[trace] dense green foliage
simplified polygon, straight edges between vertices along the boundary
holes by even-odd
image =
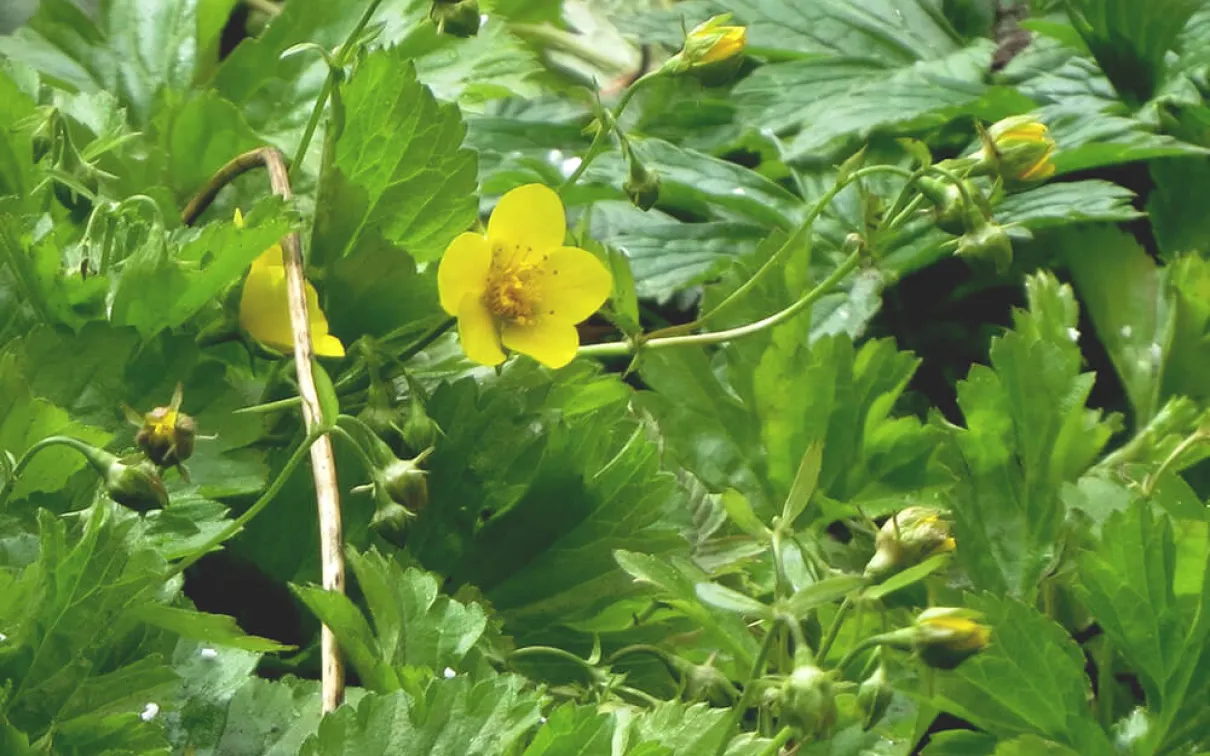
[[[301,754],[748,755],[998,756],[1210,753],[1210,479],[1202,462],[1210,448],[1210,6],[1198,0],[592,0],[484,0],[477,36],[438,33],[427,0],[386,0],[352,39],[368,1],[43,0],[0,8],[0,182],[0,754]],[[586,353],[557,371],[518,355],[496,370],[468,362],[438,302],[437,267],[451,239],[485,221],[501,194],[530,182],[560,189],[573,244],[599,255],[614,275],[611,302],[578,330]],[[294,363],[239,331],[240,288],[252,262],[290,231],[301,232],[309,279],[346,356],[317,362],[326,412],[344,414],[334,439],[350,583],[347,596],[322,589],[315,487],[305,456]],[[959,217],[959,237],[943,231],[915,176],[980,152],[982,126],[1030,113],[1057,144],[1049,181],[970,181],[1000,247]],[[655,74],[696,24],[723,12],[748,29],[746,55],[720,77]],[[177,385],[198,435],[183,469],[144,462],[129,418],[169,404]],[[273,196],[263,170],[235,178],[195,222],[181,212],[224,163],[266,144],[291,157],[292,199]],[[406,516],[386,523],[384,489],[367,464],[419,455],[432,445]],[[739,329],[801,301],[803,311],[733,338],[644,345],[639,334],[688,322],[727,300],[705,330]],[[320,623],[333,629],[350,673],[345,705],[321,714]],[[922,547],[893,514],[927,506]],[[278,481],[238,535],[201,553]],[[168,506],[127,487],[162,475]],[[636,165],[659,181],[634,205]]]

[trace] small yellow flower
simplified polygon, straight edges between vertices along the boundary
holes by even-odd
[[[287,354],[293,351],[293,335],[290,318],[283,253],[281,244],[275,244],[263,252],[253,263],[244,284],[240,304],[240,326],[260,343]],[[311,282],[305,282],[308,317],[313,348],[316,355],[324,357],[342,357],[346,353],[338,337],[330,335],[328,322],[318,303],[317,293]],[[242,215],[237,209],[234,221],[237,226],[243,227]]]
[[[1025,115],[1006,118],[992,125],[983,138],[984,144],[980,154],[983,164],[1007,181],[1028,182],[1042,181],[1054,175],[1056,168],[1051,159],[1057,145],[1047,134],[1047,126],[1031,116]]]
[[[746,27],[723,25],[732,18],[730,13],[709,18],[687,33],[682,49],[664,64],[663,70],[675,75],[687,73],[697,76],[708,84],[720,84],[734,75],[741,64],[746,45]]]
[[[952,669],[969,657],[986,649],[991,639],[991,629],[979,622],[979,613],[963,609],[945,607],[927,609],[918,616],[914,625],[916,650],[923,661],[930,666],[942,669]]]
[[[490,217],[486,236],[470,232],[459,235],[449,244],[439,265],[438,284],[441,307],[456,318],[463,350],[472,361],[493,366],[505,361],[504,348],[523,353],[554,369],[572,361],[580,344],[576,324],[588,318],[606,301],[612,289],[612,275],[594,255],[579,248],[563,246],[567,226],[562,203],[556,192],[541,184],[530,184],[510,190],[501,199]]]

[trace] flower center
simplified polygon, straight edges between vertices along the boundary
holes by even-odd
[[[501,260],[497,257],[489,271],[487,283],[483,297],[483,303],[495,317],[521,325],[528,325],[532,323],[538,306],[540,268],[538,264],[513,260]]]

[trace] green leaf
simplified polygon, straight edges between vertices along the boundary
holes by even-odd
[[[81,531],[69,541],[67,525],[44,510],[39,512],[40,549],[37,561],[27,567],[0,595],[0,620],[7,636],[0,654],[0,677],[12,682],[11,692],[0,706],[0,715],[32,737],[40,737],[53,727],[60,733],[72,726],[63,744],[63,753],[97,753],[129,743],[136,752],[161,740],[158,725],[141,721],[132,710],[162,695],[175,677],[161,656],[172,648],[162,636],[126,619],[134,608],[154,600],[161,587],[164,564],[152,551],[130,549],[127,540],[134,518],[119,523],[105,504],[84,511]],[[119,721],[125,729],[110,730]]]
[[[197,756],[296,756],[307,738],[314,734],[320,723],[322,714],[319,685],[317,681],[295,679],[288,677],[277,682],[252,677],[232,695],[224,711],[220,710],[221,731],[214,746],[199,748]],[[360,688],[349,688],[347,693],[349,708],[364,696]]]
[[[1039,108],[1036,112],[1049,129],[1049,135],[1059,146],[1053,157],[1057,173],[1061,175],[1111,165],[1176,156],[1205,155],[1208,150],[1155,132],[1152,127],[1136,119],[1117,115],[1110,111],[1114,103],[1086,98],[1067,103],[1059,103]]]
[[[849,596],[866,585],[868,580],[859,575],[833,575],[808,585],[797,591],[787,600],[785,607],[788,612],[799,619],[805,618],[809,612],[820,606]]]
[[[571,753],[581,756],[611,756],[611,742],[615,727],[614,718],[599,714],[595,707],[577,706],[572,703],[565,703],[552,710],[524,752],[524,756],[560,756]]]
[[[435,271],[432,267],[424,273],[419,273],[411,256],[400,248],[379,238],[366,235],[357,253],[334,261],[325,282],[325,310],[332,331],[348,345],[363,335],[381,337],[406,326],[418,326],[445,316],[439,307]]]
[[[200,229],[180,232],[170,242],[154,234],[127,260],[113,298],[111,318],[115,324],[133,326],[146,338],[184,323],[208,305],[228,286],[237,283],[253,261],[290,231],[290,221],[279,198],[266,198],[249,213],[242,228],[229,221],[212,222]]]
[[[245,634],[231,617],[156,604],[147,604],[136,609],[131,613],[131,617],[152,626],[171,631],[180,637],[248,651],[261,652],[273,652],[293,649],[294,647],[265,638]]]
[[[1176,311],[1167,289],[1165,278],[1145,249],[1130,235],[1111,226],[1098,225],[1064,230],[1048,236],[1046,241],[1063,255],[1072,274],[1076,288],[1125,388],[1133,410],[1136,429],[1149,422],[1160,409],[1163,368],[1175,325]]]
[[[166,4],[150,0],[112,0],[104,4],[99,27],[69,0],[44,0],[31,20],[10,37],[0,38],[0,54],[28,64],[47,77],[83,92],[106,91],[115,93],[132,114],[136,123],[143,124],[150,118],[156,99],[169,90],[181,91],[189,86],[194,75],[198,50],[197,0]]]
[[[23,454],[34,444],[51,435],[68,436],[101,447],[112,437],[101,430],[72,421],[65,411],[51,403],[34,397],[30,392],[28,383],[13,355],[0,354],[0,453],[7,452],[15,457]],[[37,492],[53,492],[59,490],[73,474],[82,469],[87,463],[80,453],[64,446],[52,446],[38,453],[25,468],[10,494],[16,500]]]
[[[1107,740],[1088,708],[1089,687],[1084,672],[1084,656],[1065,630],[1029,607],[1011,599],[986,596],[969,599],[969,606],[983,613],[983,622],[994,630],[990,647],[963,662],[955,671],[938,673],[932,702],[942,710],[958,716],[1001,739],[1036,733],[1075,748],[1080,753],[1106,753]]]
[[[188,197],[199,191],[204,184],[219,168],[238,155],[261,146],[263,142],[248,124],[242,112],[233,104],[211,90],[207,90],[175,107],[162,109],[152,123],[158,135],[158,143],[167,158],[167,184],[177,191],[179,197]]]
[[[321,414],[320,420],[325,428],[335,427],[337,419],[340,414],[340,401],[330,376],[320,363],[312,359],[312,368]]]
[[[1134,195],[1129,189],[1107,181],[1093,180],[1051,183],[1006,196],[994,209],[996,220],[1004,224],[1018,224],[1034,231],[1060,226],[1081,224],[1095,221],[1116,222],[1133,220],[1143,215],[1131,205]]]
[[[103,318],[107,283],[102,277],[85,278],[78,269],[70,270],[64,264],[61,241],[46,232],[45,226],[35,228],[28,218],[0,214],[0,288],[13,292],[14,303],[28,309],[34,321],[49,325],[65,325],[77,330],[89,321]]]
[[[1079,0],[1065,6],[1073,25],[1119,93],[1129,102],[1140,104],[1149,100],[1159,89],[1163,81],[1165,56],[1176,41],[1182,29],[1201,4],[1198,0],[1159,0],[1153,4],[1142,4],[1128,0]]]
[[[770,608],[762,603],[744,594],[716,583],[702,582],[695,586],[696,595],[704,602],[721,609],[739,614],[765,618],[772,618],[772,612]]]
[[[958,386],[958,402],[966,422],[966,428],[945,425],[952,442],[941,459],[958,480],[947,496],[955,516],[955,535],[963,546],[958,553],[976,585],[1028,598],[1035,595],[1038,581],[1056,555],[1064,513],[1060,492],[1063,483],[1075,479],[1093,463],[1115,429],[1114,423],[1103,420],[1100,412],[1084,408],[1094,375],[1080,373],[1081,355],[1070,334],[1077,324],[1077,307],[1070,287],[1060,285],[1051,274],[1042,273],[1027,279],[1028,310],[1014,313],[1014,329],[994,341],[990,349],[991,369],[977,364]]]
[[[398,563],[373,550],[361,555],[349,550],[348,557],[369,610],[372,627],[350,600],[339,594],[310,587],[295,587],[295,591],[320,618],[331,627],[367,686],[380,693],[399,689],[401,680],[394,670],[406,666],[440,671],[448,667],[456,670],[468,668],[468,656],[484,636],[487,625],[486,615],[478,604],[461,604],[439,593],[438,579],[414,568],[405,570]]]
[[[323,719],[316,734],[304,742],[301,756],[352,756],[369,753],[422,753],[434,756],[494,756],[518,747],[530,729],[537,724],[540,712],[536,695],[523,690],[522,679],[511,675],[493,677],[474,683],[464,677],[447,680],[432,680],[414,699],[402,691],[387,695],[367,695],[356,707],[344,706]]]
[[[399,52],[382,51],[369,56],[343,90],[345,127],[336,143],[332,162],[321,176],[311,262],[320,267],[361,252],[371,230],[423,263],[438,258],[448,243],[476,219],[475,154],[461,146],[465,131],[456,107],[438,104],[429,91],[419,83],[413,65]]]
[[[818,484],[823,460],[823,448],[821,442],[817,441],[808,446],[803,455],[783,507],[781,523],[785,528],[792,528],[795,521],[806,508]]]
[[[1098,548],[1082,554],[1079,563],[1080,595],[1113,644],[1139,676],[1149,708],[1157,717],[1146,738],[1158,751],[1173,724],[1191,685],[1199,687],[1203,684],[1192,676],[1205,649],[1210,622],[1204,615],[1210,608],[1210,586],[1204,581],[1210,566],[1210,553],[1204,541],[1190,543],[1193,548],[1178,565],[1177,544],[1169,517],[1153,513],[1147,502],[1136,500],[1127,511],[1113,514],[1104,526]],[[1185,592],[1192,602],[1178,600],[1177,587],[1185,580],[1195,581]]]
[[[409,531],[409,549],[425,567],[450,576],[454,585],[477,585],[516,635],[582,619],[628,595],[634,588],[612,558],[618,548],[663,554],[684,544],[671,519],[683,499],[673,476],[661,470],[658,448],[626,413],[629,396],[616,375],[598,375],[599,367],[577,362],[552,376],[520,359],[506,365],[501,376],[480,388],[470,377],[439,387],[433,394],[427,412],[448,434],[430,459],[429,485],[431,500]],[[570,414],[564,407],[584,408]]]
[[[947,566],[952,558],[952,554],[942,553],[933,556],[907,569],[897,573],[883,582],[871,587],[862,594],[863,598],[873,601],[877,601],[897,591],[914,584]]]
[[[1201,210],[1194,198],[1210,188],[1210,171],[1204,159],[1185,158],[1152,161],[1149,166],[1155,188],[1148,198],[1147,208],[1152,230],[1164,259],[1171,260],[1184,253],[1195,252],[1203,255],[1210,251],[1210,245],[1206,241],[1210,228],[1210,219]]]

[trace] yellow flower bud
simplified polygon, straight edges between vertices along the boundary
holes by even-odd
[[[742,26],[731,26],[723,25],[732,18],[730,13],[710,18],[687,33],[682,50],[665,64],[665,70],[674,74],[689,73],[699,77],[707,84],[718,84],[734,75],[740,64],[746,47],[746,28]]]
[[[1047,127],[1033,116],[1014,116],[995,123],[981,136],[983,146],[979,155],[981,172],[997,174],[1007,182],[1035,182],[1044,180],[1054,175],[1055,167],[1051,159],[1057,144],[1047,136]]]
[[[915,565],[936,554],[953,551],[956,544],[950,533],[950,525],[939,510],[926,507],[909,507],[886,521],[876,536],[875,544],[876,550],[865,569],[865,574],[872,577],[881,578]]]
[[[940,669],[952,669],[971,656],[985,649],[990,643],[991,629],[977,621],[981,616],[978,612],[957,608],[931,608],[921,613],[917,618],[913,628],[913,646],[919,657],[929,666]]]

